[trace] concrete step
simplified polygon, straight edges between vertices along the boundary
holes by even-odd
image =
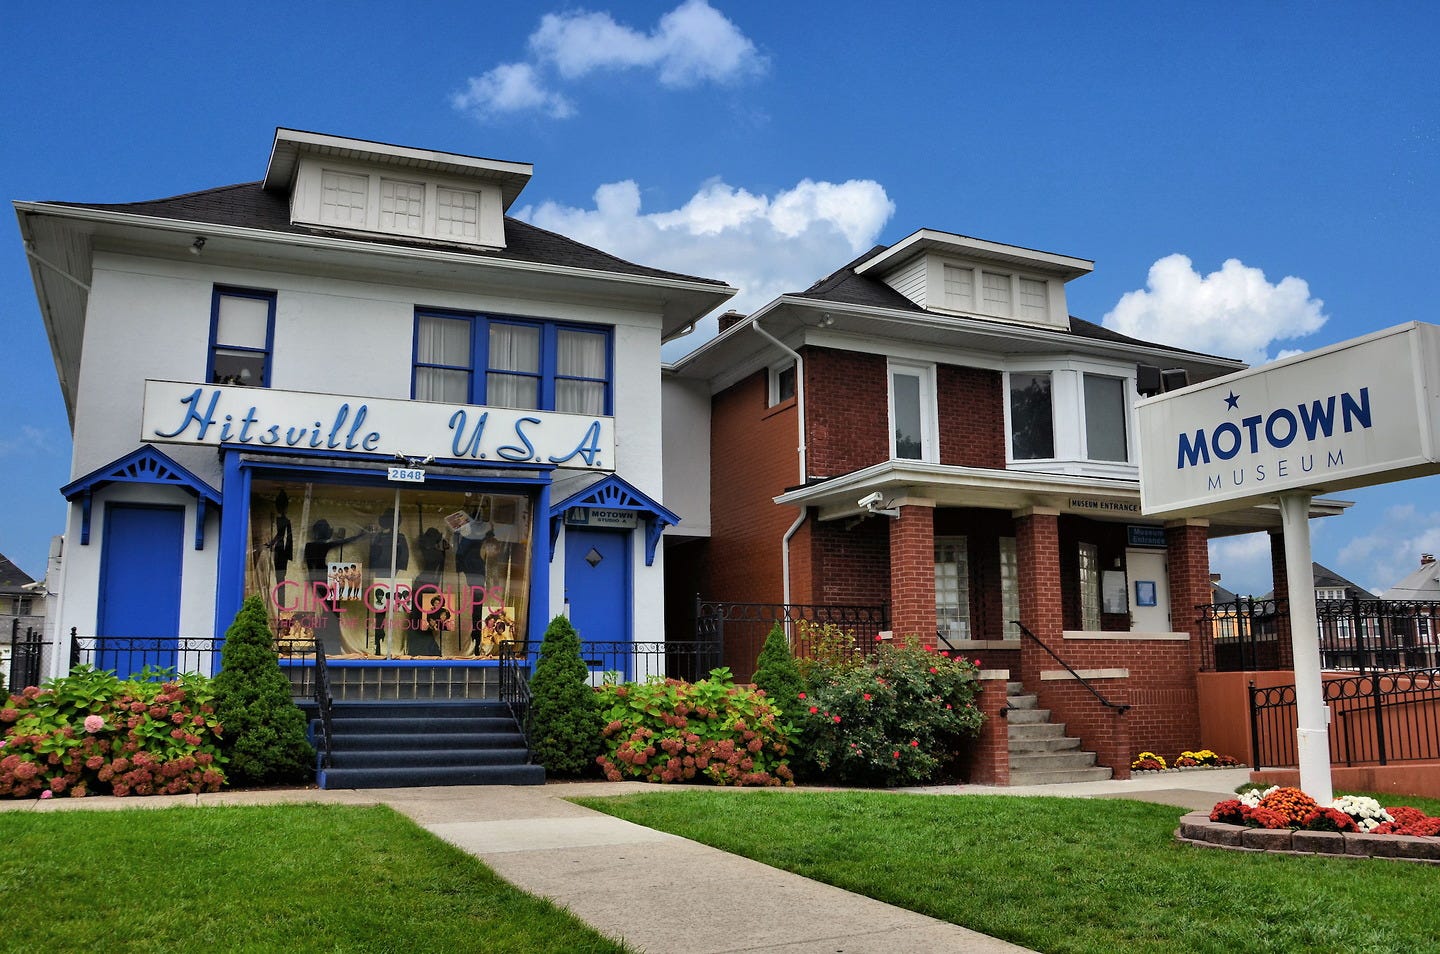
[[[1081,743],[1080,739],[1064,736],[1027,739],[1017,739],[1012,732],[1009,739],[1008,750],[1013,755],[1022,753],[1027,754],[1046,752],[1058,752],[1079,750]]]
[[[1009,786],[1057,784],[1066,783],[1110,780],[1113,771],[1109,768],[1087,768],[1053,771],[1010,771]]]
[[[1014,681],[1008,681],[1006,684],[1007,696],[1014,695],[1024,694],[1024,686],[1022,682]]]
[[[1050,710],[1046,709],[1020,709],[1008,712],[1005,717],[1011,725],[1025,725],[1049,722]]]
[[[1018,753],[1010,753],[1009,762],[1011,771],[1042,772],[1092,768],[1096,761],[1096,753],[1086,752],[1077,750],[1068,752]]]
[[[1010,724],[1008,735],[1012,741],[1019,740],[1027,741],[1064,738],[1066,725],[1062,723],[1044,722],[1046,723],[1032,723]]]
[[[1038,708],[1038,695],[1034,694],[1013,694],[1007,696],[1006,703],[1012,710],[1026,710]]]

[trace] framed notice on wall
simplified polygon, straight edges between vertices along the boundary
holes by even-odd
[[[1102,607],[1104,613],[1123,613],[1128,612],[1125,572],[1121,570],[1107,570],[1102,573]]]
[[[1155,607],[1157,603],[1157,585],[1155,581],[1137,580],[1135,583],[1136,605],[1142,607]]]

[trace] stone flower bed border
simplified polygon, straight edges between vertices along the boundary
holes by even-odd
[[[1255,828],[1211,821],[1208,811],[1194,811],[1183,816],[1175,835],[1177,841],[1202,847],[1244,851],[1360,858],[1383,858],[1435,864],[1440,863],[1440,838],[1385,834],[1371,834]]]

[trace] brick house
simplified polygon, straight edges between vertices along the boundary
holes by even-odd
[[[1088,260],[923,229],[890,246],[878,246],[802,291],[783,295],[749,315],[726,314],[719,335],[669,367],[669,392],[710,393],[710,428],[668,429],[667,460],[709,456],[709,536],[670,542],[668,591],[725,600],[807,604],[887,603],[892,633],[983,660],[988,713],[1027,723],[1039,717],[1016,708],[1046,709],[1122,777],[1137,747],[1176,751],[1201,744],[1195,681],[1203,629],[1192,607],[1210,601],[1209,538],[1278,526],[1278,513],[1261,506],[1199,519],[1158,523],[1141,515],[1133,405],[1138,396],[1239,370],[1240,362],[1130,338],[1068,314],[1065,286],[1093,269]],[[1030,734],[993,717],[971,777],[1001,782],[1032,769],[1016,737]],[[1316,514],[1335,509],[1317,501]]]

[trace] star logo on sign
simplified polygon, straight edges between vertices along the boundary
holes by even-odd
[[[1237,409],[1239,398],[1232,390],[1225,399],[1224,399],[1228,409]]]

